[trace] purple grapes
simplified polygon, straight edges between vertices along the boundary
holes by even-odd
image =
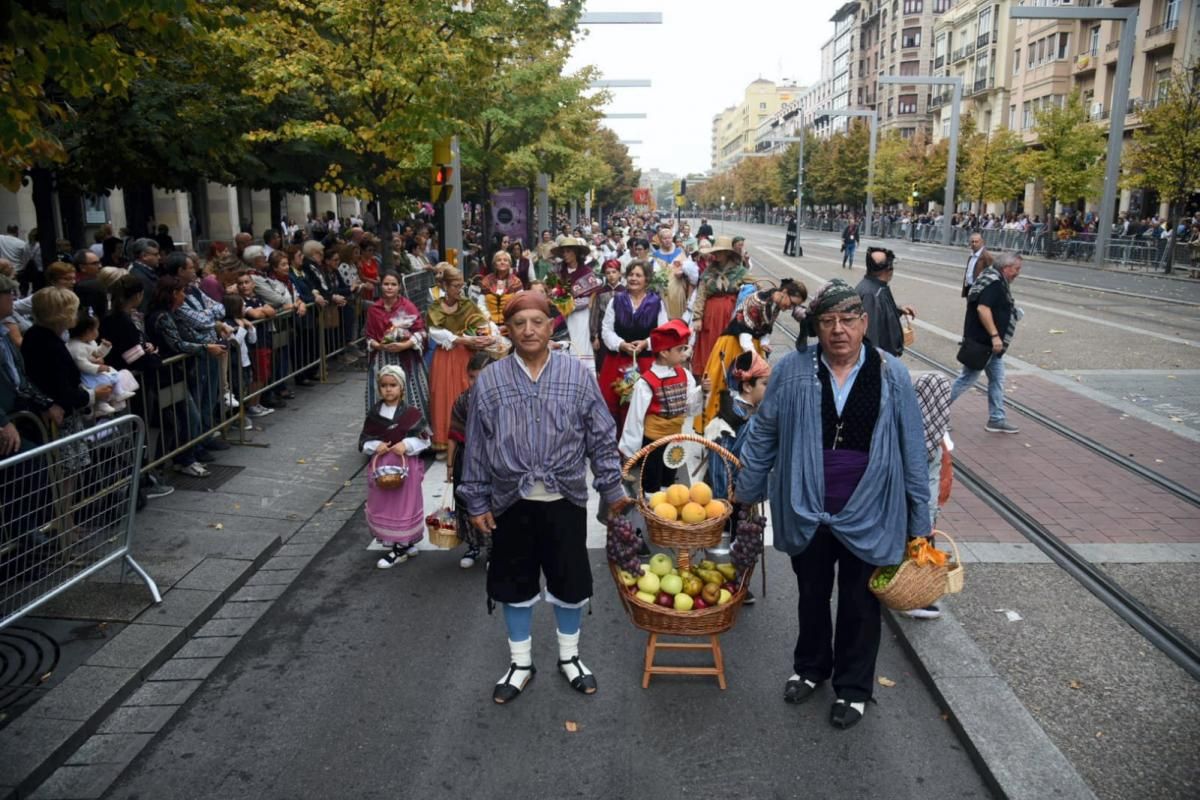
[[[739,520],[736,525],[736,537],[731,547],[731,561],[738,568],[739,572],[743,572],[753,566],[763,551],[763,533],[765,529],[766,519],[747,510],[742,510],[739,514]]]
[[[615,564],[619,568],[627,571],[635,575],[639,575],[641,570],[641,564],[638,554],[641,542],[640,538],[631,521],[625,517],[619,517],[609,521],[607,528],[606,553],[609,561]]]

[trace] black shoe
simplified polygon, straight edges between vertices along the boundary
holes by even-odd
[[[231,446],[221,438],[217,437],[213,437],[204,441],[203,445],[206,450],[224,451],[229,450]]]
[[[493,699],[496,704],[505,704],[519,696],[532,680],[536,673],[536,669],[532,664],[526,667],[519,666],[515,663],[510,663],[509,671],[503,682],[496,684],[493,693]],[[524,681],[519,685],[513,682],[514,674],[520,672],[529,672]]]
[[[847,729],[854,726],[863,718],[863,713],[854,708],[851,702],[839,698],[833,705],[830,712],[830,722],[836,728],[843,729]]]
[[[295,399],[296,397],[295,393],[289,389],[278,392],[279,396],[285,399],[290,400]]]
[[[264,397],[262,401],[262,405],[267,408],[272,409],[284,408],[288,405],[284,399],[275,397]]]
[[[570,659],[557,661],[560,673],[567,677],[570,686],[577,691],[588,695],[593,694],[598,690],[594,674],[584,674],[584,668],[577,655]],[[573,678],[569,678],[565,669],[566,664],[573,664],[578,674]]]
[[[785,683],[784,701],[791,704],[799,704],[804,702],[815,693],[822,683],[821,681],[809,681],[798,676],[794,676]]]
[[[744,606],[754,605],[756,602],[756,598],[751,591],[747,588],[745,598],[743,599],[742,604]]]
[[[203,447],[198,446],[193,449],[193,455],[198,462],[205,463],[211,463],[217,459]]]

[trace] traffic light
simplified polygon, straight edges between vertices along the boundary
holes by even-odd
[[[919,197],[919,192],[918,192],[916,183],[914,182],[911,189],[911,195],[914,201]]]
[[[431,180],[431,202],[435,204],[446,202],[449,198],[452,188],[453,180],[453,170],[451,166],[453,157],[451,139],[448,137],[433,141],[432,151]]]
[[[679,182],[679,188],[678,195],[687,195],[687,183],[686,179],[681,179]]]

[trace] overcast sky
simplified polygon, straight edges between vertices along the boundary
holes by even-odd
[[[785,77],[807,86],[819,79],[821,45],[833,32],[829,19],[845,0],[735,0],[729,3],[712,0],[588,0],[587,11],[661,11],[664,24],[651,26],[593,25],[572,56],[571,68],[593,63],[610,79],[650,78],[651,89],[615,89],[608,112],[647,113],[645,120],[610,120],[606,122],[622,139],[641,140],[641,145],[628,145],[640,170],[656,168],[677,174],[708,171],[710,164],[710,131],[712,115],[740,101],[746,84],[760,77],[778,82]]]

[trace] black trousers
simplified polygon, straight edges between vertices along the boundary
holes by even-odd
[[[866,702],[873,694],[875,665],[881,636],[881,615],[879,602],[868,588],[868,580],[875,567],[852,555],[826,526],[820,526],[806,550],[790,559],[797,578],[799,631],[794,653],[794,673],[817,683],[832,676],[832,684],[838,698],[851,702]],[[831,598],[835,563],[837,567],[838,603],[835,629],[831,617]]]
[[[587,511],[565,499],[548,502],[521,499],[495,518],[496,527],[492,534],[491,558],[488,564],[487,593],[492,600],[502,603],[521,603],[536,597],[541,591],[540,575],[545,574],[547,592],[565,603],[579,603],[591,596],[593,588],[591,567],[586,547]]]
[[[651,453],[643,460],[642,471],[642,484],[647,495],[668,487],[677,482],[678,470],[669,468],[664,463],[666,447],[661,447]],[[655,440],[648,437],[643,437],[643,447],[652,444]]]
[[[785,255],[795,255],[795,248],[796,234],[790,232],[785,235],[785,242],[783,251]]]

